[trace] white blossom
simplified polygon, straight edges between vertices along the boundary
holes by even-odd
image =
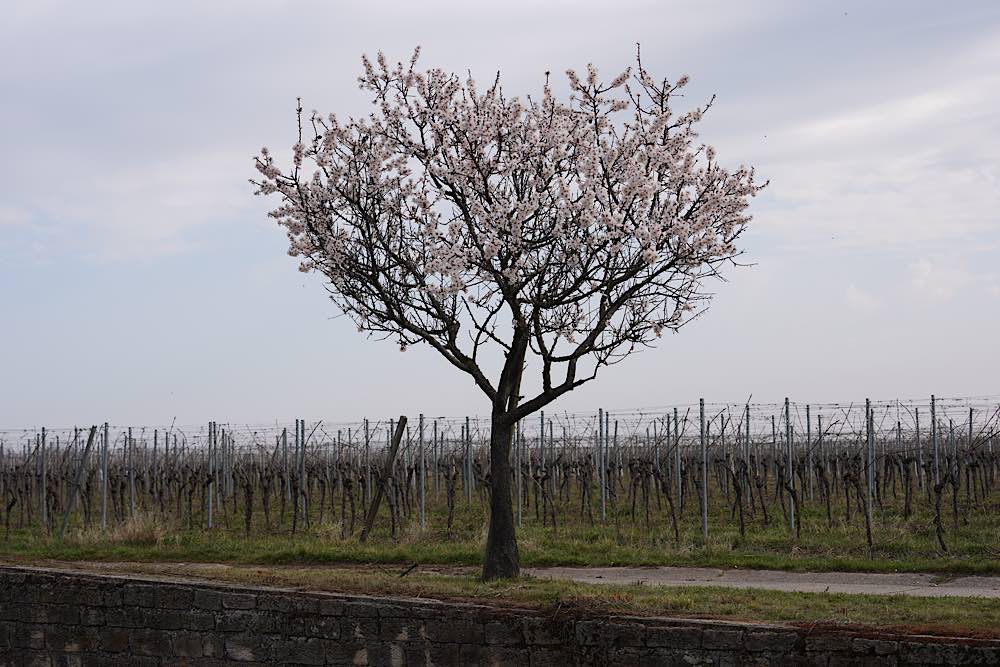
[[[565,367],[564,379],[542,391],[548,400],[578,384],[576,360],[590,359],[595,369],[614,362],[688,321],[710,298],[703,283],[741,253],[736,242],[751,220],[746,208],[760,189],[752,168],[725,169],[717,161],[715,149],[700,142],[696,127],[711,103],[679,113],[672,108],[686,75],[672,85],[638,65],[605,84],[593,65],[582,76],[568,69],[569,98],[559,101],[545,83],[541,96],[522,99],[504,94],[497,79],[485,86],[439,69],[416,70],[417,55],[392,67],[380,52],[374,62],[363,56],[359,86],[373,98],[371,115],[344,120],[314,113],[292,150],[292,170],[282,171],[266,146],[255,160],[258,194],[280,196],[280,203],[270,214],[289,234],[289,254],[300,259],[300,270],[322,272],[335,302],[362,330],[399,339],[400,351],[417,342],[429,343],[489,392],[498,390],[478,367],[479,348],[498,344],[508,353],[522,346],[541,359],[542,372]]]

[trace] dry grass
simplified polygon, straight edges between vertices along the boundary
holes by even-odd
[[[145,513],[137,513],[120,523],[114,524],[105,531],[96,526],[76,529],[67,536],[67,543],[85,546],[91,546],[111,542],[153,546],[163,546],[169,543],[179,544],[180,537],[177,532],[172,530],[164,520],[156,515]]]

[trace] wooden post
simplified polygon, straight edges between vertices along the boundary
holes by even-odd
[[[937,430],[936,407],[936,400],[934,395],[931,395],[930,413],[931,423],[931,435],[933,455],[933,481],[936,487],[940,481],[940,461],[939,444]]]
[[[515,473],[517,502],[516,508],[517,512],[517,525],[519,529],[522,525],[523,495],[521,461],[521,449],[523,446],[521,425],[518,421],[514,426]]]
[[[867,444],[867,452],[866,456],[867,460],[867,498],[869,511],[872,506],[873,500],[873,492],[875,465],[875,458],[874,453],[875,449],[873,428],[874,424],[873,412],[871,408],[870,399],[866,399]]]
[[[472,441],[469,416],[465,417],[465,431],[466,441],[465,445],[466,455],[466,488],[467,502],[471,504],[472,500],[473,475],[472,454]]]
[[[554,448],[555,439],[554,438],[554,426],[553,421],[550,417],[548,421],[549,430],[548,435],[548,439],[550,450],[550,460],[554,462],[558,456]],[[560,473],[559,468],[553,468],[553,472],[549,475],[550,495],[551,498],[556,498],[556,483]],[[562,427],[563,443],[564,448],[567,439],[565,427]]]
[[[915,417],[915,434],[917,457],[917,471],[919,488],[922,492],[925,486],[923,464],[923,448],[920,433],[920,416],[919,407],[916,407],[914,411]]]
[[[770,467],[774,468],[775,472],[777,471],[776,460],[776,448],[777,444],[776,437],[776,424],[775,415],[771,414],[772,436],[771,445],[769,454],[770,458]],[[765,471],[765,479],[767,473]]]
[[[105,422],[103,428],[102,440],[101,481],[101,524],[102,530],[106,530],[107,526],[108,475],[109,453],[109,424]]]
[[[224,429],[219,429],[216,422],[216,446],[215,463],[217,483],[216,486],[216,499],[219,506],[223,508],[224,514],[224,501],[227,495],[226,474],[227,434]]]
[[[701,494],[702,505],[701,512],[703,540],[707,544],[708,536],[708,466],[705,415],[704,408],[704,398],[699,399],[700,415],[700,441],[702,470],[701,471],[702,485]]]
[[[299,420],[301,434],[299,441],[299,484],[301,503],[301,510],[304,522],[308,525],[307,516],[308,507],[307,506],[307,494],[306,471],[305,465],[306,457],[306,445],[305,420],[301,419]]]
[[[40,452],[40,483],[41,497],[40,514],[43,532],[48,534],[47,505],[47,481],[46,458],[46,429],[42,426],[39,454]]]
[[[136,510],[135,479],[135,443],[132,434],[132,428],[129,426],[127,436],[128,458],[129,486],[130,510],[130,516],[134,517]]]
[[[675,470],[674,472],[676,487],[676,500],[679,512],[681,507],[682,488],[682,463],[678,409],[676,407],[673,409],[674,425]]]
[[[828,464],[824,450],[823,437],[822,414],[817,414],[817,420],[818,440],[817,442],[818,452],[821,459],[821,464],[825,475],[828,471]]]
[[[787,470],[787,482],[789,490],[789,522],[791,533],[795,534],[795,515],[796,511],[794,493],[795,480],[794,475],[793,447],[792,440],[792,430],[790,418],[790,402],[786,396],[784,405],[785,409],[785,432],[786,448]]]
[[[615,469],[616,470],[613,484],[617,484],[620,477],[620,472],[622,467],[621,462],[621,453],[618,438],[618,420],[616,419],[614,423],[613,440],[613,452],[612,456],[616,466]]]
[[[158,444],[158,429],[154,429],[154,443],[152,459],[152,465],[150,485],[152,501],[155,507],[157,497],[157,491],[156,487],[157,477],[157,466]]]
[[[407,419],[405,415],[400,417],[395,429],[381,476],[377,480],[377,484],[374,497],[368,511],[360,538],[360,542],[364,543],[374,523],[384,492],[385,483],[391,475],[395,457],[406,426]]]
[[[601,447],[601,520],[607,520],[608,516],[606,511],[608,497],[611,493],[611,489],[608,486],[608,437],[611,415],[606,409],[604,412],[604,442]],[[614,425],[618,425],[617,419]]]
[[[439,465],[439,445],[438,426],[437,419],[434,419],[432,426],[432,438],[433,442],[432,455],[433,483],[434,492],[436,497],[440,490]]]
[[[968,431],[967,450],[967,454],[971,456],[972,452],[973,444],[973,419],[974,415],[972,406],[969,409],[969,422]]]
[[[539,459],[541,467],[544,469],[546,463],[545,446],[545,416],[544,411],[540,411],[540,420],[539,443]]]
[[[744,437],[744,457],[748,470],[751,465],[751,448],[750,444],[751,440],[750,413],[750,405],[748,401],[745,407],[745,423],[744,428],[745,432]]]
[[[606,513],[605,504],[606,506],[604,479],[604,443],[606,436],[604,429],[604,414],[603,409],[599,409],[598,416],[597,443],[597,470],[600,493],[601,513],[601,518],[603,522],[606,518]]]
[[[808,495],[811,502],[814,498],[813,470],[812,459],[811,422],[811,416],[810,407],[807,403],[806,408],[806,468],[808,487]]]
[[[953,419],[949,418],[949,438],[948,449],[952,455],[951,465],[950,465],[948,470],[957,472],[957,458],[958,442],[955,436],[954,422]],[[957,475],[955,476],[956,482],[959,481]]]
[[[208,479],[208,485],[206,490],[207,500],[207,525],[208,529],[213,529],[213,498],[214,480],[213,459],[215,426],[214,422],[209,422],[208,428],[207,443],[206,468]]]
[[[371,461],[370,452],[370,430],[369,421],[366,417],[364,421],[364,463],[366,484],[365,485],[365,496],[362,500],[367,503],[371,495],[372,491]]]
[[[77,468],[72,487],[71,486],[69,500],[65,511],[63,517],[58,535],[58,539],[62,539],[68,524],[69,519],[74,507],[80,484],[82,475],[87,463],[88,457],[92,447],[97,431],[97,425],[91,427],[86,447]]]
[[[289,473],[290,473],[289,465],[288,450],[287,427],[283,427],[281,437],[282,461],[284,475],[286,500],[291,503],[291,486]]]
[[[419,416],[418,431],[419,461],[419,497],[420,509],[419,514],[421,530],[426,529],[426,509],[425,505],[426,499],[425,469],[426,469],[425,453],[424,430],[424,416],[421,412]]]

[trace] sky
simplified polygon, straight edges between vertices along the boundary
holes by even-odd
[[[396,414],[460,415],[488,413],[488,404],[469,379],[425,348],[368,340],[326,299],[320,276],[299,274],[282,231],[265,215],[273,203],[252,195],[252,158],[264,144],[287,156],[295,137],[295,103],[344,116],[368,112],[368,101],[356,84],[362,53],[403,61],[420,44],[422,64],[491,79],[499,69],[508,95],[538,94],[545,74],[595,64],[610,78],[631,64],[638,41],[646,68],[668,78],[690,75],[690,105],[718,96],[700,131],[725,165],[752,164],[771,185],[753,204],[754,221],[745,238],[748,267],[727,273],[708,314],[558,401],[550,410],[581,411],[709,401],[826,401],[1000,394],[1000,6],[994,2],[526,2],[256,2],[62,2],[7,0],[0,37],[0,428],[101,422],[145,424],[372,417]]]

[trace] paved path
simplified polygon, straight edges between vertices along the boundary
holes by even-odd
[[[527,569],[528,574],[540,578],[561,579],[596,584],[637,584],[664,586],[716,586],[802,592],[818,592],[939,597],[945,596],[1000,598],[1000,576],[958,576],[912,573],[823,573],[679,567],[547,567]]]
[[[942,597],[971,597],[1000,599],[1000,576],[966,576],[914,573],[791,572],[769,570],[665,567],[549,567],[523,568],[523,572],[533,577],[574,581],[593,584],[638,584],[660,586],[701,586],[805,592]],[[40,566],[99,572],[126,574],[134,571],[136,563],[43,561]],[[212,571],[233,567],[227,564],[209,563],[163,563],[161,569],[170,576],[211,576]],[[425,565],[419,568],[425,572],[452,573],[459,571],[475,573],[479,568]],[[351,569],[353,565],[302,565],[288,567]],[[285,566],[268,566],[280,569]],[[379,569],[392,568],[388,565]],[[16,566],[20,563],[6,563]]]

